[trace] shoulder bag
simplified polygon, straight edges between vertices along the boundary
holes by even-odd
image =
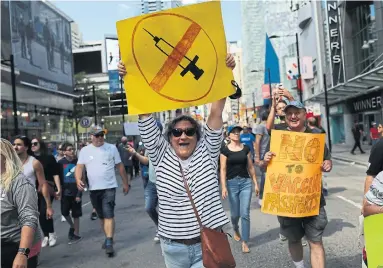
[[[183,179],[184,184],[196,217],[200,227],[200,231],[202,252],[203,264],[205,268],[232,268],[236,267],[236,263],[232,254],[229,242],[226,233],[213,229],[203,226],[194,202],[187,182],[182,168],[180,162],[179,165]]]

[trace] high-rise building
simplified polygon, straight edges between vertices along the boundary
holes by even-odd
[[[284,63],[282,59],[288,52],[289,45],[295,42],[294,35],[297,28],[297,14],[291,11],[291,1],[286,1],[259,0],[259,1],[241,1],[242,17],[242,29],[243,69],[243,92],[246,94],[254,93],[255,105],[262,106],[264,102],[263,100],[261,87],[264,82],[265,70],[265,45],[266,35],[279,37],[277,38],[272,38],[272,43],[279,58],[280,70],[281,77],[286,77],[285,72]]]
[[[177,7],[182,6],[182,1],[178,0],[170,0],[166,1],[162,0],[141,0],[141,13],[144,14],[150,13],[154,12],[168,9]]]
[[[75,49],[79,48],[80,46],[83,42],[82,33],[80,31],[78,24],[74,22],[72,22],[71,25],[71,34],[72,48]]]

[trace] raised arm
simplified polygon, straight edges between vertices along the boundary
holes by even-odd
[[[207,125],[213,130],[219,130],[221,129],[223,124],[222,113],[225,105],[226,99],[226,98],[213,102],[211,107],[209,116],[207,121]],[[228,54],[226,58],[226,65],[233,70],[234,69],[236,64],[233,55],[229,54]]]

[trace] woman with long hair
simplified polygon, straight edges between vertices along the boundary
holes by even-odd
[[[246,145],[241,143],[240,139],[240,135],[242,128],[238,126],[233,126],[228,128],[229,137],[231,142],[226,146],[221,148],[220,161],[220,175],[222,191],[222,199],[229,197],[231,219],[234,231],[234,238],[237,242],[242,240],[242,253],[250,253],[248,244],[250,233],[250,206],[253,189],[253,183],[254,185],[257,196],[259,192],[255,170],[253,164],[250,148]],[[241,235],[239,231],[239,219],[241,219]]]
[[[39,251],[39,241],[41,241],[41,233],[38,223],[38,210],[36,189],[24,175],[22,169],[22,163],[12,146],[7,140],[1,138],[0,144],[1,158],[1,180],[0,186],[1,196],[0,200],[1,204],[1,268],[22,267],[33,268],[37,266],[37,254]]]
[[[55,196],[58,201],[61,197],[60,168],[52,154],[48,154],[48,149],[45,143],[41,139],[37,138],[33,138],[31,142],[31,149],[34,156],[37,160],[39,160],[43,167],[46,180],[50,188],[55,189]],[[46,204],[45,200],[42,195],[38,195],[39,202],[40,220],[40,224],[42,229],[44,233],[44,237],[42,247],[46,247],[49,243],[49,246],[55,246],[57,241],[57,237],[54,231],[54,226],[52,218],[47,218],[45,214],[46,208]],[[54,197],[51,195],[51,202],[53,202]]]

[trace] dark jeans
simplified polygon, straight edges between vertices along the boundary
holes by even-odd
[[[356,139],[355,142],[353,149],[351,151],[352,153],[356,150],[357,146],[362,154],[363,151],[361,147],[360,139]]]
[[[38,194],[38,206],[40,215],[39,216],[39,221],[43,232],[45,237],[49,237],[49,233],[54,233],[54,226],[53,219],[47,219],[46,214],[46,210],[47,208],[45,200],[42,194]],[[54,198],[52,197],[50,197],[51,203],[52,203]]]
[[[3,242],[2,240],[1,245],[1,268],[12,268],[14,260],[18,251],[19,245],[19,243],[13,242]],[[29,268],[36,268],[37,266],[37,256],[35,256],[28,259],[27,266]]]
[[[145,205],[145,209],[151,219],[152,219],[156,226],[158,226],[158,211],[157,213],[158,198],[157,193],[156,186],[154,183],[147,179],[145,180],[144,178],[144,191]]]

